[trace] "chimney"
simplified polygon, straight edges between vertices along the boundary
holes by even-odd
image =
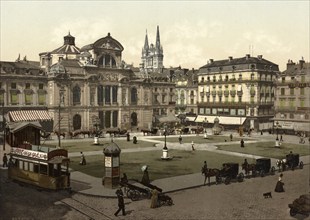
[[[228,57],[230,62],[231,61],[233,60],[233,57],[231,56]]]
[[[287,69],[291,68],[290,67],[295,65],[295,63],[291,60],[289,59],[287,63]]]
[[[246,54],[246,59],[247,61],[250,57],[250,54]]]
[[[259,55],[257,56],[259,60],[262,60],[263,55]]]

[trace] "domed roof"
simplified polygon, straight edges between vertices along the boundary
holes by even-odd
[[[53,54],[80,54],[80,50],[79,48],[75,46],[75,37],[72,36],[69,31],[69,34],[66,36],[64,36],[64,45],[56,49],[51,52]]]
[[[114,142],[112,141],[113,142],[109,143],[107,147],[105,147],[103,152],[105,153],[103,154],[118,154],[122,151],[121,150],[118,145]]]
[[[118,41],[111,37],[110,33],[107,33],[109,34],[105,37],[98,40],[92,45],[94,49],[95,48],[101,48],[110,50],[123,51],[124,49],[123,47]]]

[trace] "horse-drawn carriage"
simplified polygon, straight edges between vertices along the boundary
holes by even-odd
[[[158,205],[160,206],[165,205],[169,205],[169,206],[173,205],[173,201],[171,197],[163,193],[162,194],[162,189],[154,185],[149,183],[144,183],[142,180],[141,182],[133,180],[134,184],[129,183],[128,180],[124,181],[125,180],[120,181],[120,185],[125,188],[125,193],[130,200],[135,201],[145,198],[150,199],[152,194],[152,192],[151,191],[156,189],[159,193],[158,194]],[[144,186],[139,186],[140,184]],[[143,187],[148,187],[146,188]]]
[[[202,174],[206,175],[205,176],[205,183],[207,178],[210,186],[210,177],[213,177],[214,175],[216,182],[216,184],[224,182],[226,185],[230,183],[231,181],[236,180],[239,182],[242,182],[244,178],[243,172],[239,173],[239,164],[237,163],[224,163],[222,169],[206,169],[202,168]]]
[[[248,177],[251,171],[252,176],[255,177],[259,174],[262,178],[263,177],[267,174],[275,175],[275,168],[273,165],[271,168],[271,159],[269,158],[258,158],[260,159],[256,159],[256,163],[251,164],[245,163],[242,164],[242,169],[245,170],[246,177],[247,175]]]
[[[284,171],[288,169],[294,170],[295,168],[300,167],[298,168],[303,169],[303,165],[304,165],[302,161],[300,161],[299,156],[299,154],[293,154],[291,153],[285,156],[287,157],[284,159],[277,160],[277,166],[279,169],[279,171]]]

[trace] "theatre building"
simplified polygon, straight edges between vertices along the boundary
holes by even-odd
[[[195,122],[213,123],[215,118],[219,118],[219,123],[223,125],[225,129],[233,129],[242,126],[246,130],[252,129],[257,130],[266,130],[274,126],[270,120],[274,115],[274,82],[279,71],[278,65],[271,62],[265,59],[260,55],[256,57],[251,57],[248,53],[245,57],[237,58],[230,57],[226,59],[216,61],[212,59],[205,65],[199,69],[198,78],[198,116]]]

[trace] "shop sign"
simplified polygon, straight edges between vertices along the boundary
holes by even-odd
[[[47,154],[48,153],[42,152],[34,151],[21,148],[16,148],[12,147],[11,152],[13,154],[14,154],[18,155],[32,158],[37,159],[46,160],[48,159]]]

